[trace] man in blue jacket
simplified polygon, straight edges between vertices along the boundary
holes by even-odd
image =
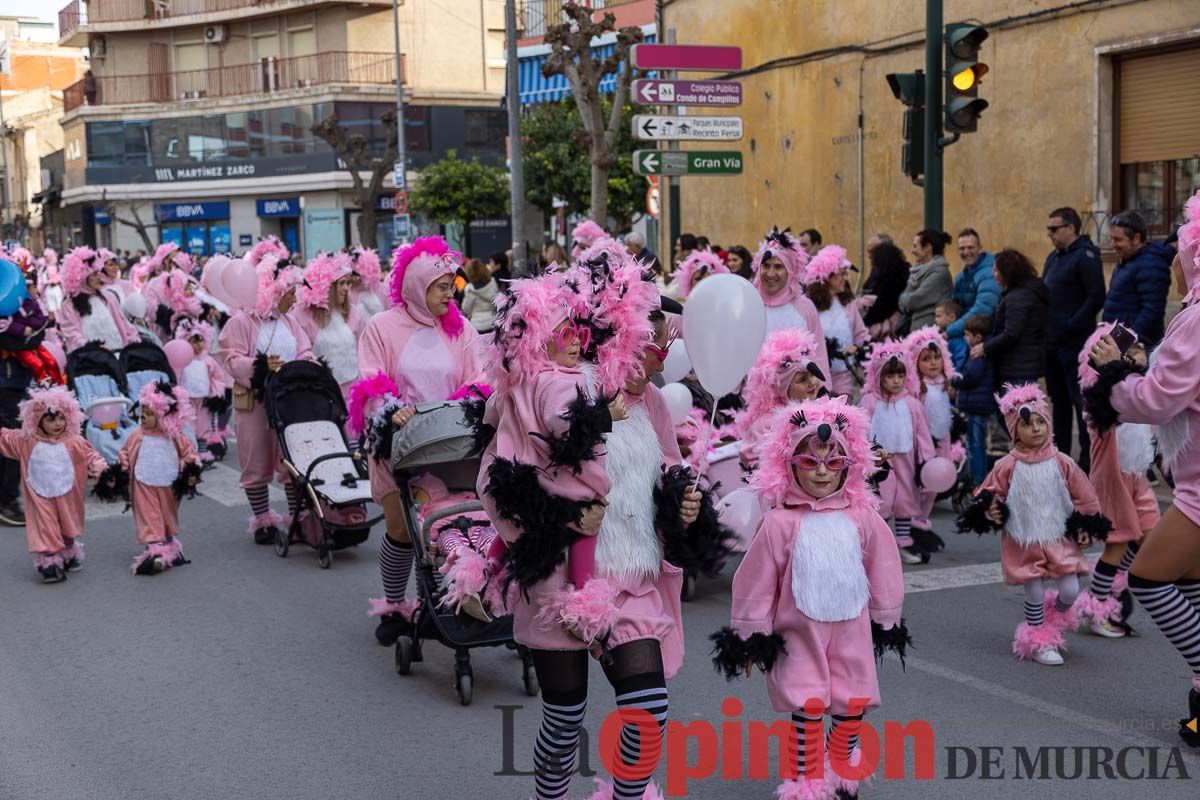
[[[1113,273],[1102,316],[1105,322],[1119,323],[1135,332],[1149,350],[1162,340],[1165,330],[1166,302],[1171,282],[1171,266],[1175,253],[1173,249],[1160,243],[1147,241],[1146,221],[1136,212],[1124,212],[1112,219],[1111,242],[1119,261]]]
[[[1079,430],[1080,466],[1087,471],[1090,467],[1090,439],[1083,421],[1081,398],[1078,381],[1078,356],[1086,340],[1095,329],[1097,315],[1104,305],[1105,293],[1104,275],[1099,250],[1086,235],[1080,236],[1082,220],[1073,208],[1064,207],[1051,211],[1046,229],[1054,248],[1045,261],[1042,277],[1050,294],[1047,339],[1046,379],[1047,391],[1053,407],[1053,435],[1058,448],[1069,455],[1072,441],[1072,425],[1077,421]]]
[[[946,328],[946,336],[951,342],[951,352],[964,354],[955,360],[955,368],[961,371],[966,360],[967,346],[955,347],[953,341],[963,339],[965,321],[972,316],[992,317],[1000,299],[1001,292],[993,274],[994,255],[982,250],[980,236],[974,229],[967,227],[958,234],[957,243],[958,253],[963,264],[962,269],[954,284],[952,298],[963,306],[964,311],[957,320]]]

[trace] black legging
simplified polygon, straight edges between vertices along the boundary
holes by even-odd
[[[591,658],[587,651],[559,651],[533,650],[532,655],[541,690],[543,717],[534,750],[537,800],[559,800],[567,794],[571,775],[576,768],[579,737],[586,712],[589,662]],[[668,706],[660,643],[653,639],[641,639],[614,647],[603,665],[605,675],[613,688],[618,709],[642,709],[658,722],[657,729],[645,741],[637,724],[625,724],[621,730],[619,763],[629,768],[614,774],[614,800],[640,800],[659,760]]]

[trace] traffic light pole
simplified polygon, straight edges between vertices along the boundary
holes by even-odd
[[[942,32],[943,0],[926,0],[925,86],[924,131],[924,228],[940,231],[943,225],[943,181],[941,136],[942,100],[942,51],[943,43]]]

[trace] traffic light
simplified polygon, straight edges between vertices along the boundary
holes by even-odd
[[[981,79],[988,71],[988,66],[978,60],[981,44],[988,36],[987,30],[981,26],[967,23],[957,23],[946,26],[944,35],[945,49],[945,58],[944,128],[947,133],[961,133],[976,132],[979,116],[989,105],[987,101],[978,97],[978,87]]]
[[[886,78],[894,96],[906,106],[903,118],[903,141],[901,159],[902,171],[916,182],[924,173],[924,120],[925,76],[922,70],[911,73],[898,73],[888,74]]]

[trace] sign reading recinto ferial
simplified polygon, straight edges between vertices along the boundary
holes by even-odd
[[[743,137],[743,120],[736,116],[678,116],[634,115],[632,126],[634,139],[647,140],[699,141],[736,141]]]

